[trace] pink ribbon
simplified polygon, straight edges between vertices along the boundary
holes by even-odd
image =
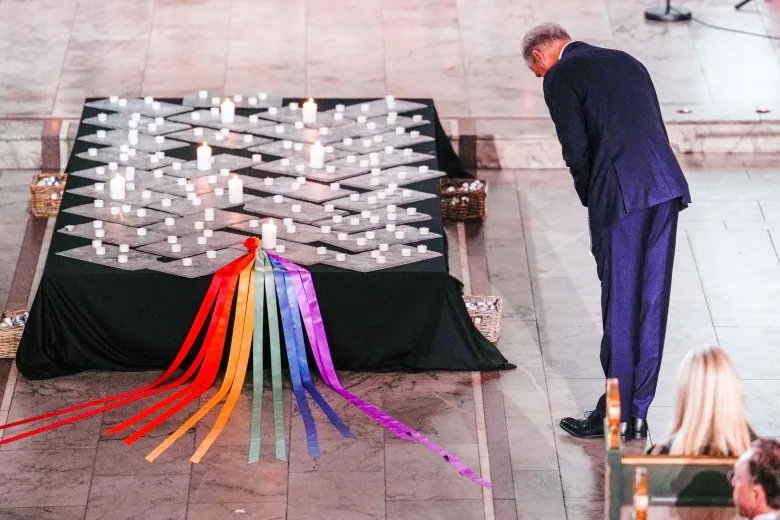
[[[294,286],[304,324],[317,366],[324,381],[333,389],[375,421],[400,439],[417,442],[435,452],[456,468],[459,474],[485,488],[491,488],[492,484],[478,475],[455,455],[449,452],[424,435],[420,433],[345,389],[338,379],[332,360],[318,301],[310,272],[294,263],[272,254],[270,255],[292,274],[290,278]]]

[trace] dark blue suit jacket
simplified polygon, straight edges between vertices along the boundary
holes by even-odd
[[[583,42],[572,42],[564,50],[562,57],[546,74],[544,80],[544,96],[562,146],[564,159],[572,174],[576,190],[584,206],[588,207],[591,225],[605,225],[631,213],[677,198],[684,204],[691,202],[688,185],[669,143],[655,90],[649,74],[643,65],[625,52],[592,46]]]

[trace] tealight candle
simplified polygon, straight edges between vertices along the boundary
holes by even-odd
[[[336,261],[341,262],[342,262],[346,260],[346,255],[343,253],[336,253]]]
[[[198,230],[202,230],[204,227],[204,222],[202,221],[195,221],[194,224],[194,229]]]
[[[246,143],[252,143],[253,141],[253,136],[250,134],[244,134],[243,137],[243,142]]]
[[[318,249],[316,250],[318,255],[324,255],[328,252],[327,251],[326,247],[321,246],[316,248]]]
[[[102,245],[95,248],[95,253],[100,256],[106,255],[105,254],[106,250],[104,245],[103,247]]]
[[[196,121],[200,120],[200,113],[198,112],[192,112],[191,115],[191,119],[194,121]]]
[[[214,189],[214,195],[218,197],[220,197],[224,196],[224,188],[220,187],[218,187]]]
[[[295,225],[288,225],[290,226],[286,226],[286,229],[287,233],[291,234],[295,234],[297,230],[297,229]]]
[[[169,235],[167,238],[167,242],[170,244],[175,244],[179,241],[178,240],[177,236]]]
[[[119,247],[119,251],[122,253],[128,253],[129,251],[129,245],[127,244],[120,244]]]
[[[376,196],[379,200],[383,200],[386,199],[387,195],[386,192],[382,191],[379,191]]]
[[[143,237],[147,235],[147,229],[143,227],[136,229],[136,232],[139,237]]]
[[[418,114],[416,115],[414,115],[413,118],[412,117],[414,123],[419,123],[423,121],[422,115]]]
[[[419,138],[420,134],[420,132],[415,130],[410,132],[410,137],[413,138]]]
[[[175,253],[177,253],[181,252],[181,244],[175,243],[173,244],[171,244],[171,251]]]
[[[98,121],[103,122],[107,121],[107,114],[105,113],[99,113],[97,117],[98,119]]]
[[[142,190],[141,195],[142,199],[151,199],[152,195],[152,192],[148,190]]]
[[[402,248],[401,251],[402,256],[405,257],[410,257],[411,255],[412,250],[409,248]]]
[[[95,208],[103,208],[104,206],[104,201],[101,199],[95,199],[93,203]]]
[[[94,186],[95,191],[98,192],[103,192],[105,187],[105,183],[96,183]]]
[[[199,137],[203,135],[203,128],[198,127],[193,129],[193,135],[197,137]]]
[[[292,218],[288,217],[287,217],[283,219],[283,224],[285,227],[294,225],[294,222]]]
[[[196,238],[196,243],[199,245],[205,245],[207,242],[207,238],[202,236],[200,236]]]
[[[370,160],[366,159],[361,159],[359,162],[360,167],[362,168],[369,167],[370,163],[371,164]]]
[[[405,232],[403,231],[395,231],[394,236],[397,239],[404,239],[405,237]]]
[[[226,168],[221,168],[219,171],[219,175],[222,177],[228,177],[230,174],[230,170]]]
[[[280,244],[278,245],[277,245],[275,249],[276,253],[282,254],[285,253],[286,249],[286,248],[284,245]]]
[[[270,107],[268,108],[268,112],[270,115],[274,115],[278,114],[278,108],[276,107]]]
[[[342,233],[338,233],[337,238],[340,241],[346,241],[348,236],[346,233],[340,232]]]
[[[366,238],[364,237],[358,237],[356,240],[357,245],[360,246],[364,246],[366,243]]]
[[[330,233],[331,231],[331,226],[327,225],[324,225],[320,226],[321,233],[326,234]]]
[[[294,128],[299,129],[303,129],[304,127],[304,123],[301,121],[296,121],[294,124]]]
[[[397,209],[397,206],[393,204],[389,204],[386,208],[387,213],[395,213]]]
[[[373,224],[378,224],[380,219],[378,215],[373,215],[369,218],[369,222]]]
[[[96,229],[94,230],[94,234],[96,238],[103,238],[105,235],[105,230],[101,228],[102,229]]]
[[[164,221],[165,225],[168,226],[174,226],[175,224],[175,218],[173,217],[166,217]]]
[[[137,216],[142,218],[147,216],[147,212],[146,208],[139,208],[136,212],[136,214]]]
[[[110,208],[110,211],[111,215],[116,216],[120,214],[121,212],[121,208],[118,206],[114,206]]]
[[[324,207],[324,211],[327,213],[331,213],[335,211],[335,206],[332,204],[325,204]]]
[[[170,198],[163,198],[161,201],[161,205],[164,207],[170,207],[172,202]]]
[[[381,255],[377,256],[376,260],[378,264],[385,264],[386,262],[386,257]]]
[[[411,197],[412,193],[410,189],[405,189],[403,190],[402,191],[402,196],[405,197]]]
[[[343,216],[341,215],[335,215],[332,217],[332,221],[335,223],[341,223],[343,220]]]
[[[336,169],[337,168],[333,165],[327,165],[325,168],[326,173],[335,173]]]
[[[96,220],[92,222],[93,224],[93,228],[95,229],[99,229],[103,227],[103,221],[99,220]]]
[[[369,210],[363,210],[361,213],[361,217],[364,218],[370,218],[372,214],[373,213]]]
[[[416,215],[417,212],[417,208],[413,207],[407,207],[406,210],[407,215]]]
[[[373,231],[368,231],[365,233],[365,237],[370,240],[374,240],[376,237],[376,232],[372,230]]]
[[[352,155],[348,155],[346,158],[346,162],[352,164],[350,163],[355,163],[357,159],[356,156]]]
[[[213,235],[213,230],[211,229],[204,229],[202,235],[208,238],[211,238]]]
[[[294,213],[300,213],[302,210],[302,206],[299,204],[293,204],[291,207],[291,211]]]
[[[385,146],[384,150],[386,154],[392,154],[394,151],[394,147],[392,146]]]
[[[130,213],[130,212],[132,209],[131,205],[127,204],[123,204],[121,207],[121,212],[124,213]]]
[[[248,223],[249,223],[249,227],[254,228],[260,227],[259,226],[259,220],[255,219],[250,219]]]
[[[259,118],[257,115],[253,114],[248,117],[250,123],[255,124],[259,122]],[[255,98],[250,98],[250,105],[252,100],[253,99]]]
[[[206,253],[207,258],[210,259],[215,259],[217,255],[217,252],[214,250],[208,250]]]
[[[386,224],[386,230],[389,232],[395,232],[396,229],[396,225],[393,223],[390,223]]]
[[[383,135],[379,134],[377,134],[373,136],[373,142],[375,143],[379,143],[383,142],[384,138]]]
[[[349,220],[349,224],[353,226],[358,226],[360,223],[360,218],[358,217],[351,217]]]
[[[375,130],[376,128],[376,123],[372,121],[368,122],[367,122],[366,126],[368,130]]]
[[[97,176],[101,176],[105,175],[106,171],[105,167],[101,166],[95,168],[95,173]]]
[[[278,204],[283,202],[283,196],[281,195],[274,195],[273,198],[273,202]]]
[[[380,251],[378,250],[372,250],[370,253],[370,257],[375,258],[376,258],[380,255]]]
[[[182,168],[182,162],[178,161],[173,163],[172,164],[171,166],[174,171],[180,171]],[[160,173],[159,177],[163,176],[162,175],[162,170],[156,170],[154,171],[159,171]]]
[[[360,195],[357,193],[351,193],[349,197],[351,201],[359,201],[360,199]]]
[[[214,208],[205,208],[204,211],[204,220],[207,221],[213,221],[215,217],[215,212]]]
[[[395,132],[397,135],[401,135],[405,133],[405,128],[403,127],[396,127]]]
[[[426,173],[429,171],[429,167],[427,165],[423,165],[418,167],[418,171],[421,173]]]
[[[192,266],[192,258],[183,258],[182,260],[182,264],[184,267],[188,267]]]
[[[379,251],[384,252],[388,251],[389,249],[389,245],[386,243],[381,243],[378,245]]]
[[[427,245],[418,245],[417,248],[417,252],[419,253],[423,253],[427,252]]]
[[[429,232],[429,228],[427,227],[423,227],[419,228],[419,234],[422,235],[427,235]]]
[[[88,151],[88,156],[92,157],[96,157],[98,153],[97,148],[89,148]]]
[[[125,98],[119,98],[118,101],[118,105],[122,107],[126,107],[127,105],[127,99]]]

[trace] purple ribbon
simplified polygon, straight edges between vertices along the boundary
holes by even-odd
[[[304,324],[317,366],[324,381],[346,399],[398,438],[405,440],[418,442],[438,454],[453,466],[463,476],[485,488],[491,488],[492,484],[478,475],[455,455],[449,452],[424,435],[420,433],[345,389],[338,379],[332,360],[318,301],[310,272],[294,263],[273,254],[269,254],[290,273]]]

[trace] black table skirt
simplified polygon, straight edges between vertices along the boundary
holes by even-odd
[[[55,377],[89,369],[118,370],[148,370],[165,368],[176,354],[201,302],[211,277],[188,279],[148,270],[129,272],[62,257],[57,252],[88,244],[88,240],[55,232],[40,283],[17,355],[17,367],[29,380]],[[505,369],[514,367],[473,326],[461,297],[461,283],[449,275],[445,257],[371,273],[361,273],[325,266],[311,266],[335,365],[337,369],[362,371],[483,370]],[[418,151],[445,158],[441,165],[435,160],[424,163],[459,177],[468,175],[438,122],[431,100],[419,100],[429,107],[417,112],[436,123],[419,128],[422,133],[436,136],[436,142],[414,147]],[[425,223],[432,231],[444,234],[437,198],[414,204],[421,212],[433,215],[433,220]],[[67,171],[76,171],[98,165],[75,156],[89,147],[84,141],[76,141]],[[56,231],[68,224],[78,224],[90,220],[61,211],[54,226]],[[66,193],[62,202],[63,208],[91,202],[89,198]],[[435,193],[438,184],[435,179],[409,186],[416,189]],[[446,239],[426,242],[430,249],[446,254]],[[70,175],[68,188],[90,185],[93,181]],[[194,158],[194,146],[169,153],[184,158]],[[362,100],[317,100],[323,110],[339,102],[352,103]],[[81,124],[79,136],[94,133],[97,127]],[[96,110],[85,108],[82,119],[97,114]],[[247,154],[240,151],[214,150],[218,153]]]

